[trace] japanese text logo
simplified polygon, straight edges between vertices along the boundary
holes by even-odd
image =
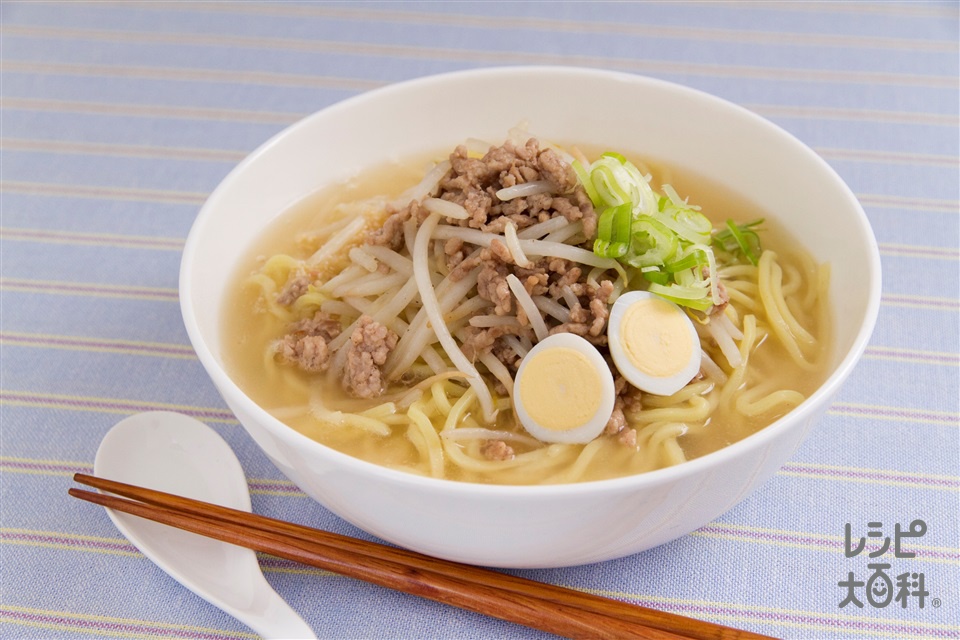
[[[889,562],[878,562],[866,564],[871,573],[861,581],[853,571],[848,572],[847,578],[836,583],[844,590],[845,597],[839,602],[839,607],[843,608],[851,604],[859,608],[864,608],[864,599],[873,608],[885,608],[893,602],[906,609],[911,602],[923,610],[930,594],[926,587],[924,573],[905,569],[900,562],[896,568]],[[866,551],[869,558],[879,558],[890,550],[891,540],[890,535],[884,535],[882,522],[868,522],[866,537],[854,535],[850,522],[844,525],[845,553],[846,558],[853,558]],[[927,531],[927,525],[923,520],[915,519],[905,531],[898,522],[895,526],[892,540],[895,559],[915,558],[915,553],[902,550],[901,545],[905,538],[921,538]],[[931,601],[934,607],[939,605],[939,600],[935,598]],[[869,538],[871,550],[867,551]]]

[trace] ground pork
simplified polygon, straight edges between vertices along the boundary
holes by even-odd
[[[606,345],[607,337],[604,331],[609,314],[609,298],[613,291],[613,283],[608,280],[602,280],[598,286],[585,282],[576,282],[567,286],[570,292],[577,297],[578,303],[571,308],[569,322],[559,324],[550,329],[550,334],[569,332],[580,336],[597,345]]]
[[[514,449],[501,440],[490,440],[481,445],[481,453],[486,459],[494,461],[502,461],[514,459]]]
[[[466,256],[464,250],[464,241],[459,238],[450,238],[445,243],[444,248],[445,262],[448,272],[452,272],[463,260]]]
[[[515,373],[519,366],[521,358],[514,348],[502,340],[496,339],[492,347],[492,351],[495,357],[511,370],[512,373]]]
[[[286,306],[291,304],[308,291],[309,286],[313,283],[314,277],[304,272],[298,272],[291,275],[278,295],[276,299],[278,304]]]
[[[282,361],[296,364],[303,371],[314,373],[324,371],[328,368],[330,356],[326,340],[320,336],[306,336],[296,337],[288,334],[278,344],[277,351]]]
[[[422,222],[430,214],[425,208],[421,207],[419,201],[413,200],[397,211],[393,206],[387,206],[387,216],[380,226],[367,233],[366,242],[370,244],[388,246],[397,252],[404,246],[404,236],[403,227],[405,222],[412,218],[416,218],[418,222]]]
[[[631,447],[635,447],[637,434],[635,429],[628,427],[626,412],[640,411],[642,392],[628,383],[625,378],[611,365],[614,375],[614,384],[616,396],[614,407],[611,417],[605,427],[603,434],[610,436],[616,436],[620,444]]]
[[[449,278],[453,281],[459,281],[466,277],[475,268],[482,262],[481,251],[476,251],[469,256],[463,258],[463,252],[461,251],[449,256],[447,264],[449,270]]]
[[[556,151],[548,148],[539,154],[539,168],[543,177],[556,187],[557,191],[561,193],[570,193],[575,189],[578,183],[575,173],[570,165],[562,159]]]
[[[489,257],[481,260],[483,265],[479,273],[477,285],[478,295],[494,304],[494,314],[499,315],[505,315],[511,313],[513,306],[513,297],[506,279],[510,272],[509,267],[503,262]],[[484,252],[480,252],[482,257]]]
[[[318,310],[313,317],[303,319],[295,323],[291,327],[291,332],[311,336],[322,336],[328,341],[338,336],[342,332],[341,322],[338,318]]]
[[[511,325],[499,325],[494,327],[482,328],[469,326],[464,329],[464,340],[460,348],[469,360],[474,361],[482,354],[488,351],[493,351],[495,356],[508,366],[515,369],[516,355],[512,348],[500,339],[505,335],[532,335],[532,331],[523,326]]]
[[[619,443],[625,446],[633,448],[637,447],[637,432],[635,428],[629,428],[621,430],[617,438]]]
[[[359,398],[373,398],[382,394],[384,387],[382,368],[390,352],[396,347],[398,336],[391,330],[368,316],[362,315],[359,320],[346,345],[347,353],[343,382],[344,388],[352,395]]]
[[[341,325],[339,320],[325,313],[319,311],[312,317],[303,319],[293,324],[288,328],[288,333],[277,343],[277,353],[281,361],[293,364],[305,371],[313,373],[327,370],[331,353],[328,348],[328,342],[341,333]]]
[[[712,307],[710,311],[710,315],[724,312],[724,311],[728,305],[730,298],[725,286],[722,281],[718,279],[717,284],[717,291],[720,302]]]
[[[605,434],[610,435],[616,434],[623,430],[627,424],[623,409],[623,400],[617,396],[611,417],[605,427],[604,432]]]
[[[380,227],[369,232],[367,238],[367,242],[374,245],[382,245],[387,246],[396,251],[402,248],[404,242],[403,225],[406,220],[410,218],[410,207],[404,207],[403,209],[390,213]]]
[[[465,146],[458,146],[450,156],[451,170],[441,179],[439,197],[461,205],[468,211],[470,217],[465,220],[446,220],[450,224],[458,224],[493,233],[502,233],[507,222],[511,221],[520,229],[560,215],[571,221],[583,220],[586,236],[591,239],[596,229],[596,212],[570,166],[552,149],[541,150],[537,140],[532,138],[521,146],[509,141],[499,147],[493,147],[481,158],[471,157]],[[556,193],[532,195],[503,202],[495,195],[500,189],[538,180],[545,180],[551,184]]]

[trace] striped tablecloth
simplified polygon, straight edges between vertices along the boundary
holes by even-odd
[[[249,630],[175,583],[122,538],[102,511],[67,497],[72,472],[89,471],[101,437],[119,418],[144,409],[174,409],[202,418],[230,441],[249,476],[255,511],[353,535],[364,536],[298,491],[258,451],[217,396],[188,344],[177,304],[178,260],[199,205],[236,162],[276,132],[308,113],[375,87],[441,71],[522,63],[592,66],[654,76],[712,92],[769,118],[814,148],[843,176],[864,205],[880,243],[885,280],[879,323],[863,361],[814,433],[776,477],[722,518],[680,540],[625,559],[576,568],[520,572],[526,576],[776,636],[796,638],[947,638],[960,636],[960,554],[958,550],[960,314],[958,221],[958,4],[944,3],[298,3],[3,3],[2,8],[2,456],[0,460],[0,635],[4,638],[251,638]],[[534,638],[538,632],[263,556],[267,579],[326,638]],[[917,519],[927,524],[924,536],[903,540],[913,559],[874,552]],[[901,599],[866,598],[866,587],[880,585],[878,562]],[[866,547],[852,558],[845,551],[863,538]],[[901,573],[923,586],[897,586]]]

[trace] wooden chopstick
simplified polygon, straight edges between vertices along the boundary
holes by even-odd
[[[557,634],[577,638],[640,638],[666,640],[693,638],[705,640],[755,640],[767,637],[552,585],[537,582],[478,567],[428,557],[418,553],[369,542],[224,507],[83,474],[75,474],[75,481],[137,501],[75,489],[68,492],[75,497],[227,542],[441,602]]]

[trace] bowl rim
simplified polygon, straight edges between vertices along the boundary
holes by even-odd
[[[329,105],[299,120],[276,133],[235,166],[210,194],[201,207],[187,236],[180,264],[179,295],[182,317],[191,343],[206,372],[222,395],[227,397],[272,434],[288,444],[321,456],[338,466],[394,484],[418,487],[422,490],[459,493],[503,499],[542,497],[639,490],[697,475],[730,462],[751,450],[758,450],[778,439],[781,434],[816,417],[850,374],[860,359],[873,332],[879,312],[882,276],[878,244],[866,214],[849,187],[829,164],[798,138],[765,118],[731,101],[689,86],[637,74],[589,67],[523,65],[519,66],[497,66],[427,75],[383,86]],[[869,256],[866,311],[850,347],[835,368],[819,387],[798,406],[782,417],[742,439],[712,452],[677,465],[631,475],[607,479],[544,485],[488,484],[423,476],[382,466],[336,450],[304,435],[275,418],[248,396],[232,379],[207,345],[196,319],[190,270],[200,248],[200,236],[214,214],[217,202],[243,175],[246,168],[282,140],[310,126],[315,120],[329,117],[356,105],[447,82],[487,77],[524,77],[532,74],[538,77],[549,76],[569,78],[578,75],[644,85],[709,103],[714,107],[736,113],[783,140],[798,153],[813,161],[839,187],[848,208],[854,213],[868,243]]]

